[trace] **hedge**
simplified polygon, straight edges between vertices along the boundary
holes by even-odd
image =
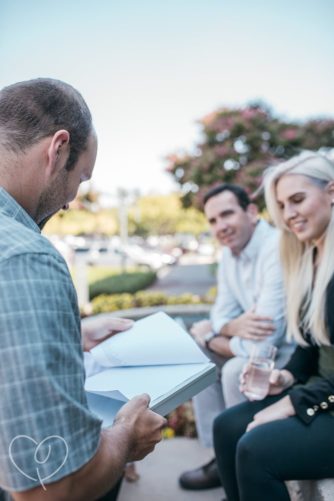
[[[142,307],[179,304],[200,304],[204,300],[195,294],[186,293],[176,296],[169,296],[163,292],[155,291],[141,291],[132,295],[130,294],[118,294],[108,295],[104,294],[96,297],[92,300],[92,314],[106,313],[123,309]]]
[[[96,281],[90,284],[89,289],[89,295],[91,300],[97,296],[105,294],[112,294],[112,295],[124,293],[134,293],[143,289],[151,285],[156,279],[156,273],[150,270],[149,271],[126,273],[115,274]]]

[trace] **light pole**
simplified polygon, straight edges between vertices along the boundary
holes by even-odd
[[[119,188],[117,193],[118,199],[118,204],[119,224],[120,230],[121,250],[122,254],[121,255],[121,264],[122,272],[126,274],[126,254],[125,250],[127,245],[128,239],[128,224],[127,203],[127,199],[128,193],[124,188]]]

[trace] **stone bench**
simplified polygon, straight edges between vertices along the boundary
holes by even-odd
[[[324,479],[317,481],[295,481],[287,482],[288,487],[291,498],[291,501],[334,501],[334,479]]]

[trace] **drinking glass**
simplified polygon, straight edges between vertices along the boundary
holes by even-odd
[[[271,372],[274,367],[274,362],[277,351],[277,347],[270,345],[265,345],[261,346],[255,346],[252,352],[246,369],[245,378],[245,389],[244,394],[251,400],[262,400],[267,396],[269,389],[269,380]]]

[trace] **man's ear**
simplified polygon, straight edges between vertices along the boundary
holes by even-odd
[[[251,203],[247,206],[247,208],[246,210],[252,221],[253,222],[255,223],[257,221],[258,217],[258,208],[255,204]]]
[[[326,189],[332,200],[332,205],[334,205],[334,181],[331,181],[327,184]]]
[[[59,130],[52,136],[47,152],[47,167],[46,172],[48,177],[52,178],[56,176],[61,169],[65,166],[69,156],[70,148],[69,144],[70,138],[70,133],[66,130]]]

